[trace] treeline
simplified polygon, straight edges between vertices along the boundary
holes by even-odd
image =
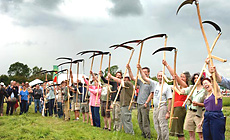
[[[45,75],[41,74],[40,72],[42,69],[42,67],[39,68],[38,66],[33,67],[32,69],[27,66],[29,65],[18,62],[14,62],[16,63],[11,64],[7,72],[9,74],[7,75],[4,74],[0,76],[0,82],[4,82],[5,85],[7,85],[9,84],[11,80],[13,80],[20,83],[25,82],[29,82],[37,78],[44,81],[45,79]],[[52,74],[48,74],[48,80],[52,80]]]

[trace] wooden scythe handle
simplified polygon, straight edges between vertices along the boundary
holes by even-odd
[[[98,81],[97,92],[95,104],[96,106],[97,104],[99,91],[100,83],[101,78],[99,74],[98,75]],[[103,59],[103,55],[102,53],[101,59],[99,72],[101,72]]]
[[[110,88],[109,82],[110,80],[108,76],[108,81],[107,90],[107,94],[106,107],[106,111],[111,111],[108,109],[108,105],[110,93],[109,87]],[[110,73],[110,69],[111,57],[111,53],[109,53],[109,62],[108,69],[108,73]]]
[[[78,93],[79,95],[78,91],[79,92],[78,88],[79,88],[78,80],[79,70],[79,63],[77,63],[77,84],[76,97],[76,104],[77,106],[78,98]]]
[[[212,67],[213,65],[213,60],[212,60],[210,48],[208,43],[207,39],[203,26],[201,18],[199,4],[198,0],[196,0],[195,5],[196,3],[198,17],[200,26],[202,33],[203,36],[205,41],[207,52],[208,50],[208,54],[210,61]],[[215,73],[216,72],[212,73],[214,88],[215,102],[215,104],[218,104],[217,99],[217,93],[216,80]]]
[[[67,89],[68,99],[67,103],[68,103],[67,107],[68,105],[68,110],[67,111],[71,110],[69,109],[70,107],[69,106],[70,102],[70,98],[69,87],[68,88],[69,84],[68,73],[68,69],[67,72]]]
[[[135,81],[135,85],[133,91],[132,97],[130,101],[130,104],[128,110],[130,110],[132,105],[135,92],[136,86],[137,88],[137,83],[139,71],[139,69],[137,69],[137,72]],[[138,64],[140,64],[141,55],[143,46],[143,42],[142,41],[139,53]]]
[[[163,65],[162,77],[161,88],[160,99],[159,100],[158,109],[159,109],[161,104],[163,91],[163,88],[165,81],[164,77],[165,73],[165,66]],[[165,40],[164,47],[166,47],[167,43],[167,36],[165,36]],[[167,59],[166,58],[166,53],[164,50],[163,56],[163,60]]]
[[[174,117],[173,116],[174,112],[174,108],[175,94],[175,90],[173,90],[172,102],[170,116],[169,127],[170,129],[172,124],[172,120]],[[176,75],[176,63],[177,53],[177,49],[175,50],[174,61],[174,75]],[[174,77],[173,84],[173,88],[175,88],[176,84],[176,80]]]
[[[206,67],[207,64],[205,63],[203,66],[203,67],[199,76],[196,83],[195,84],[187,97],[182,106],[184,107],[189,98],[191,97],[194,91],[197,86],[199,80],[201,79],[202,75],[203,72]],[[216,44],[216,43],[221,35],[221,34],[220,32],[214,41],[210,50],[210,52],[212,52]]]
[[[121,89],[121,85],[120,85],[115,98],[113,104],[115,104]],[[130,57],[127,64],[130,64],[130,62],[132,58],[134,52],[134,48],[131,53]],[[126,67],[122,81],[123,80],[124,81],[125,76],[127,73],[127,69]]]
[[[91,74],[89,74],[89,81],[88,79],[89,82],[87,86],[86,95],[85,96],[85,100],[87,100],[89,98],[87,97],[88,95],[89,86],[90,82]],[[90,72],[91,71],[92,71],[93,64],[94,60],[94,55],[91,62]],[[94,52],[93,55],[95,54]]]

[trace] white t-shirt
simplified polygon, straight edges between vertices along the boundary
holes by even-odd
[[[160,83],[153,80],[150,80],[150,82],[152,82],[155,86],[153,101],[154,107],[158,107],[161,93],[161,85],[159,84]],[[170,86],[166,83],[164,83],[162,97],[161,102],[161,106],[166,105],[167,100],[172,98],[172,92]]]

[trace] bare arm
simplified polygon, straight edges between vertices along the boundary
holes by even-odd
[[[146,76],[142,70],[141,65],[139,64],[137,64],[137,68],[139,69],[141,76],[143,79],[145,81],[149,83],[150,81],[151,80],[147,77]]]
[[[113,76],[109,73],[108,72],[108,77],[112,79],[116,82],[120,84],[121,83],[121,79],[117,78]]]
[[[174,69],[170,66],[168,64],[165,60],[162,60],[163,66],[164,64],[172,76],[174,75]],[[176,73],[176,77],[177,81],[180,85],[181,86],[184,88],[189,86],[185,83],[187,82],[184,82],[184,81],[180,79],[180,78]]]
[[[152,91],[148,97],[148,99],[147,99],[145,104],[144,104],[146,108],[149,102],[150,102],[153,97],[154,93]]]
[[[130,76],[131,80],[135,81],[135,79],[132,72],[129,64],[127,64],[126,67],[127,68],[129,73],[129,78]]]

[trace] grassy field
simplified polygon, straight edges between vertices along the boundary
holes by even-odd
[[[118,132],[103,130],[102,128],[104,124],[101,117],[101,128],[97,128],[93,127],[89,124],[83,123],[81,117],[79,121],[73,121],[74,115],[72,111],[71,116],[72,120],[67,122],[57,118],[53,117],[42,117],[40,113],[36,114],[34,113],[34,109],[33,104],[27,114],[19,115],[19,108],[13,116],[6,116],[0,117],[0,139],[27,139],[53,139],[57,140],[66,139],[74,139],[78,140],[81,139],[86,140],[91,139],[122,140],[130,139],[134,140],[145,139],[141,136],[141,132],[138,125],[137,120],[137,112],[134,108],[133,112],[132,119],[134,127],[135,135],[126,134],[122,131]],[[227,116],[226,135],[226,139],[230,139],[230,124],[228,120],[230,115],[230,107],[224,107],[223,110],[224,114]],[[156,139],[157,135],[155,130],[154,130],[152,114],[152,109],[151,108],[150,115],[151,127],[151,131],[153,139]],[[189,140],[189,135],[187,131],[185,131],[185,138]],[[178,139],[176,137],[170,137],[170,140]],[[6,103],[4,106],[4,112],[5,114]]]

